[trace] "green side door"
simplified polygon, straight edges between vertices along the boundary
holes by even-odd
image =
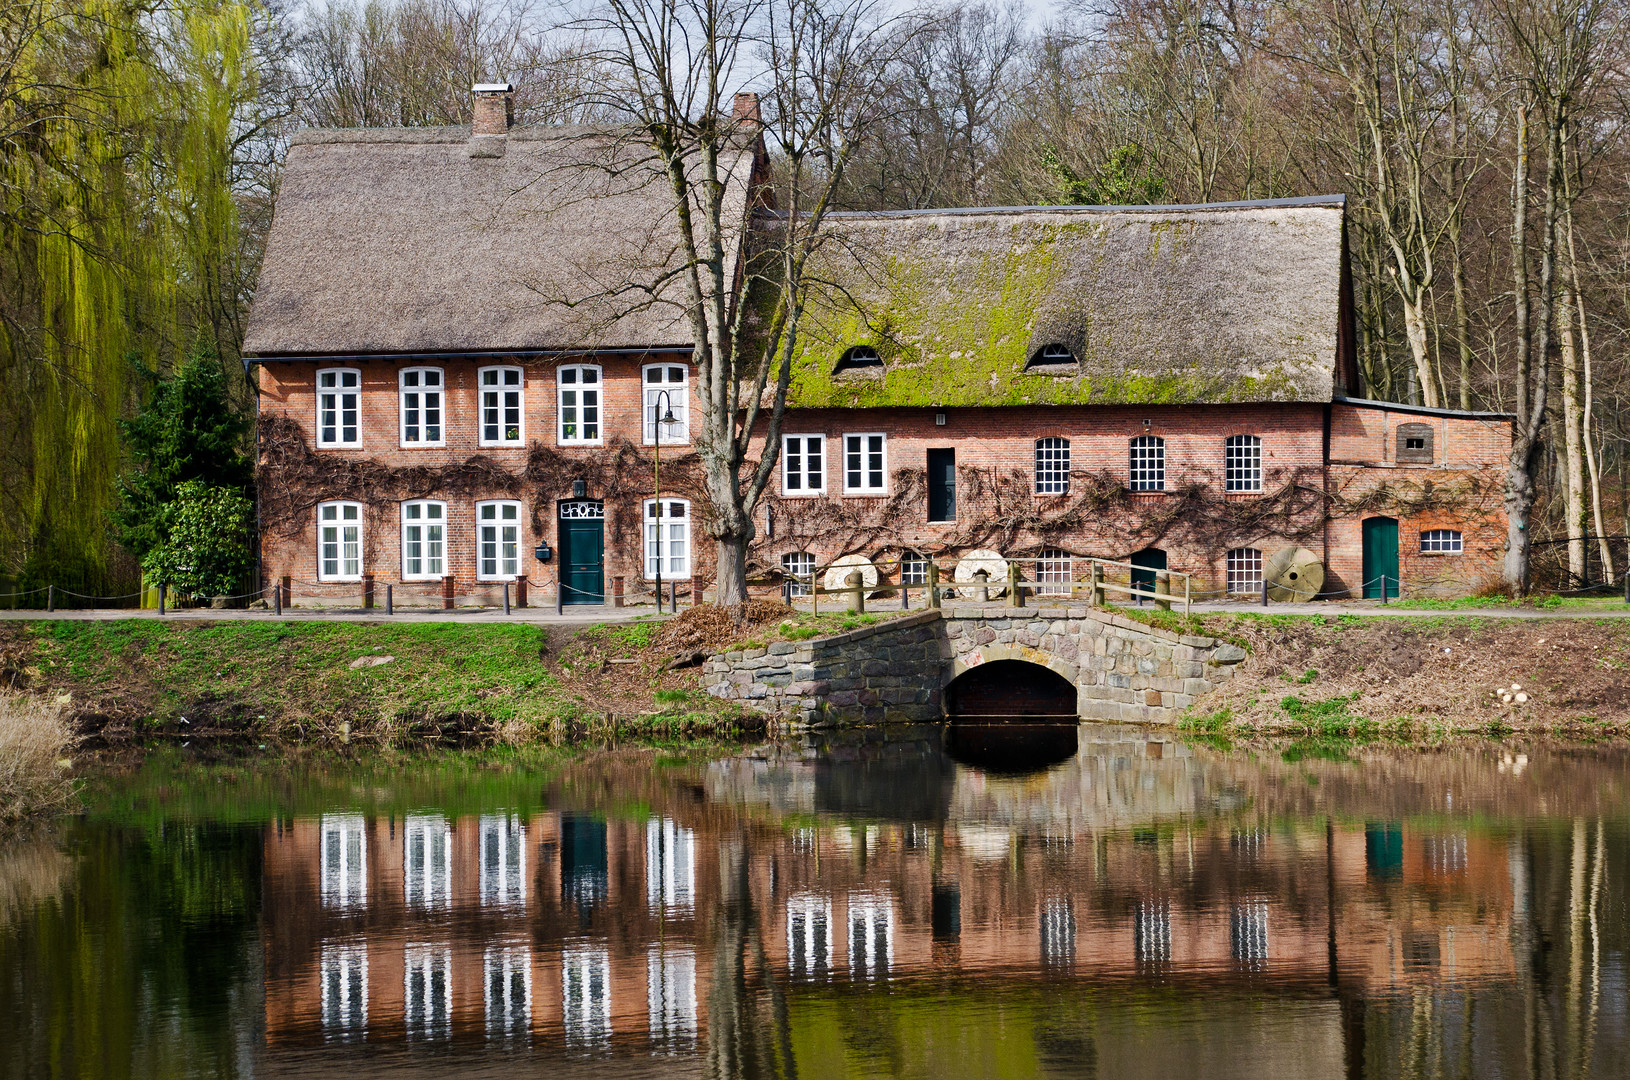
[[[1367,599],[1382,599],[1382,575],[1386,580],[1386,596],[1390,598],[1399,596],[1399,545],[1397,520],[1386,517],[1375,517],[1362,520],[1363,597]]]
[[[1156,572],[1167,569],[1167,555],[1162,549],[1148,548],[1132,554],[1128,561],[1136,568],[1131,571],[1131,584],[1134,589],[1154,593],[1156,584]]]
[[[603,504],[595,499],[560,503],[559,528],[559,573],[564,592],[563,603],[568,604],[604,604],[604,519]]]

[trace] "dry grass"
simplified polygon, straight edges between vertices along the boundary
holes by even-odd
[[[44,901],[60,896],[68,884],[75,866],[74,860],[48,837],[25,837],[0,848],[0,927],[5,927]]]
[[[64,806],[73,792],[72,780],[62,761],[74,741],[63,708],[26,694],[0,692],[0,825]]]

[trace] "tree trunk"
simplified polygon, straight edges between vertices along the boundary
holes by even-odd
[[[1418,289],[1406,290],[1400,286],[1399,292],[1403,307],[1406,332],[1414,365],[1415,379],[1421,401],[1416,402],[1432,408],[1442,407],[1427,338],[1426,316],[1424,311],[1425,297],[1424,292]]]
[[[1502,569],[1502,583],[1514,597],[1527,591],[1530,548],[1527,524],[1534,500],[1533,467],[1537,441],[1531,437],[1529,421],[1530,403],[1529,385],[1531,361],[1529,323],[1530,299],[1526,245],[1526,228],[1528,185],[1528,141],[1527,106],[1518,107],[1514,174],[1511,199],[1513,216],[1512,235],[1514,289],[1517,415],[1512,448],[1508,460],[1504,500],[1508,517],[1508,542]]]
[[[747,552],[754,535],[750,520],[745,531],[733,531],[726,533],[715,533],[716,545],[716,579],[715,604],[720,607],[738,607],[747,602]]]
[[[1561,364],[1561,389],[1563,408],[1563,454],[1564,532],[1567,539],[1568,572],[1572,583],[1577,586],[1587,584],[1588,577],[1583,435],[1583,396],[1582,377],[1573,324],[1574,300],[1571,282],[1564,281],[1558,300],[1557,325]]]
[[[1472,350],[1469,339],[1470,333],[1469,314],[1466,296],[1465,272],[1460,245],[1459,229],[1457,225],[1452,242],[1454,321],[1459,363],[1459,408],[1469,411],[1472,407],[1471,385],[1472,381]]]
[[[1612,583],[1615,579],[1611,548],[1608,540],[1602,501],[1601,470],[1594,437],[1594,393],[1592,356],[1587,315],[1579,284],[1578,263],[1573,228],[1571,201],[1566,221],[1569,268],[1569,281],[1578,314],[1583,391],[1581,437],[1584,461],[1588,474],[1589,496],[1604,581]]]

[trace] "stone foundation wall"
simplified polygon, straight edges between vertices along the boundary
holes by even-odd
[[[784,642],[716,655],[705,662],[702,679],[708,693],[780,716],[795,726],[862,723],[935,721],[943,717],[943,689],[962,674],[995,660],[1019,660],[1049,668],[1077,686],[1079,714],[1085,718],[1146,723],[1173,723],[1199,698],[1233,675],[1234,667],[1246,657],[1243,648],[1213,639],[1160,630],[1106,610],[1087,607],[1002,608],[988,606],[939,609],[809,642]]]

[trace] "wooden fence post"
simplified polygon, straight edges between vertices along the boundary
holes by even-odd
[[[292,607],[292,577],[289,575],[283,575],[280,580],[279,588],[282,594],[281,607]]]
[[[1170,612],[1171,608],[1171,593],[1169,571],[1157,571],[1155,575],[1155,605],[1161,610]]]
[[[443,610],[453,610],[455,603],[455,580],[453,575],[445,575],[442,579],[442,604]]]
[[[1095,560],[1090,565],[1090,606],[1097,608],[1105,606],[1106,602],[1105,591],[1103,587],[1103,566]]]
[[[847,581],[851,585],[850,600],[850,611],[857,613],[865,613],[865,598],[864,575],[861,571],[857,570],[848,575]]]
[[[375,591],[374,586],[374,575],[370,572],[365,572],[362,577],[361,605],[364,610],[371,610],[374,606]]]
[[[1017,561],[1010,561],[1008,565],[1008,583],[1014,607],[1022,608],[1026,606],[1025,598],[1021,584],[1021,574],[1020,567]]]
[[[516,606],[523,608],[528,607],[528,579],[524,574],[515,580],[516,590]]]
[[[691,606],[695,607],[700,606],[703,602],[703,578],[699,575],[693,574],[691,578]]]
[[[941,595],[939,585],[939,569],[936,562],[930,561],[927,566],[928,590],[929,594],[928,601],[930,607],[936,609],[941,607]]]
[[[612,579],[612,607],[621,609],[624,605],[624,588],[625,580],[623,576],[619,575],[614,575]]]

